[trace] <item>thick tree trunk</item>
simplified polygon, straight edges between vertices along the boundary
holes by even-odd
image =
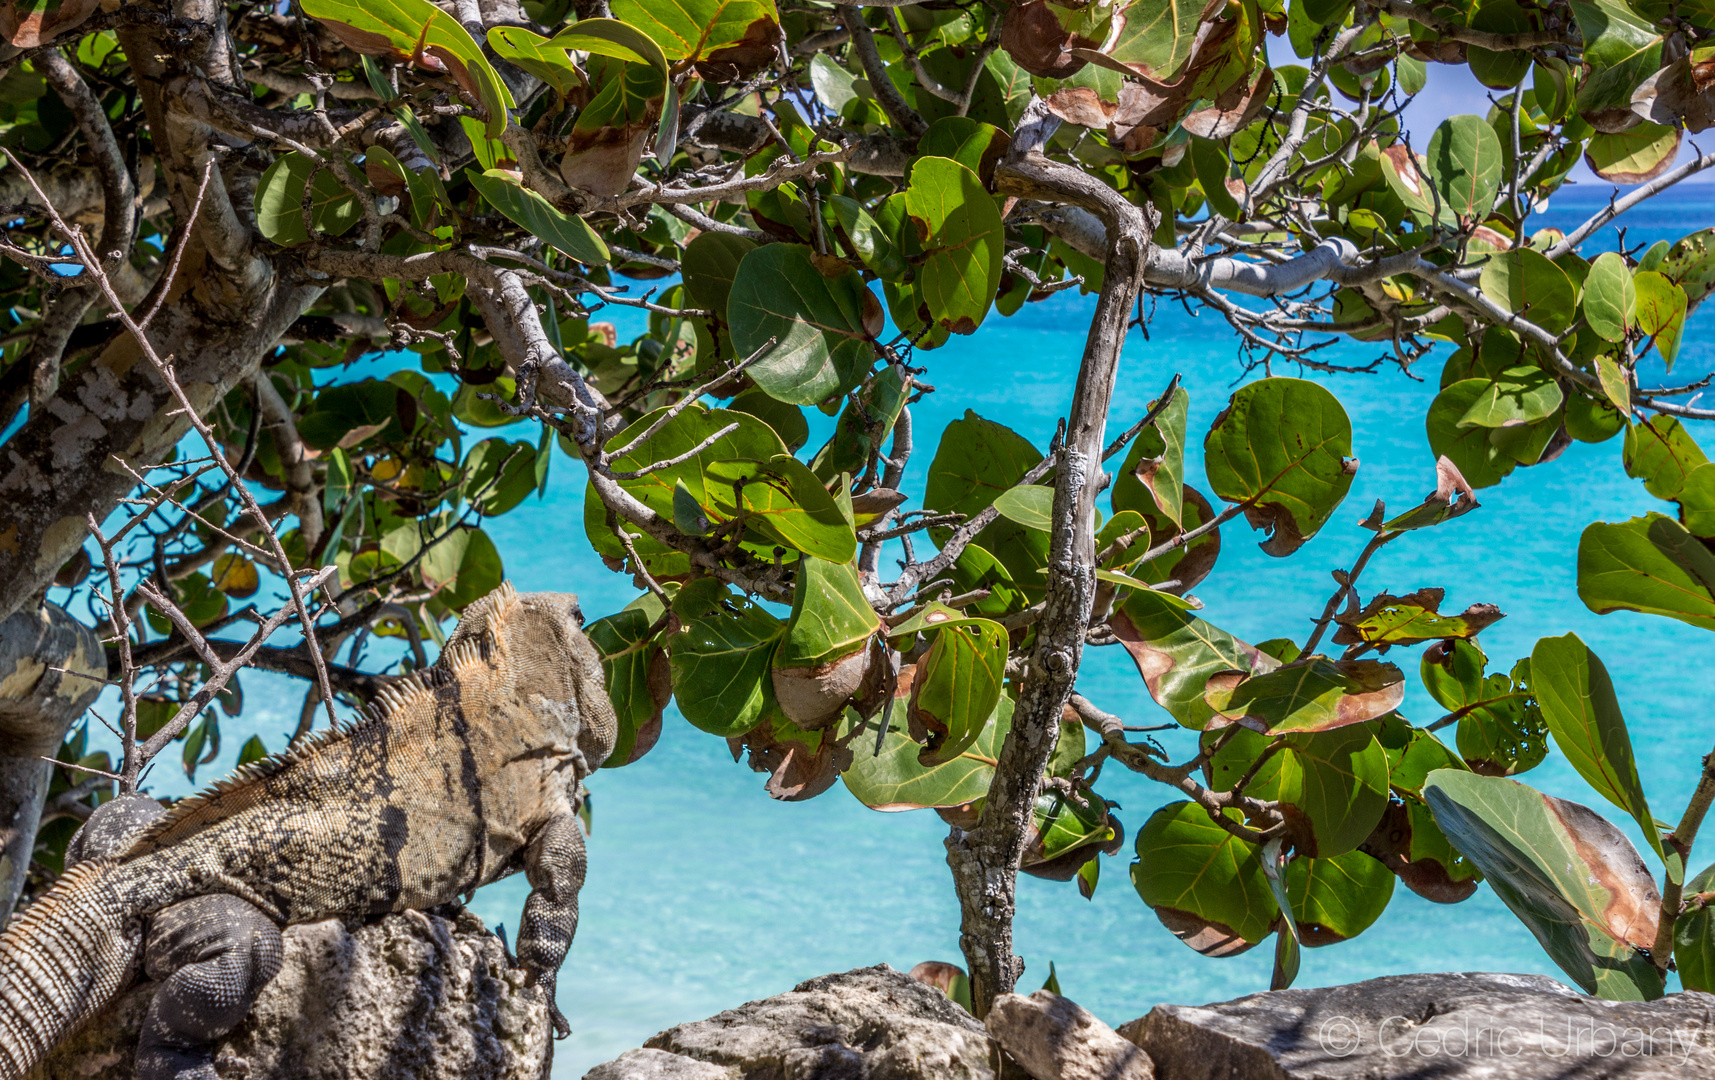
[[[105,654],[98,634],[56,606],[44,604],[33,610],[16,612],[0,622],[0,926],[8,920],[24,882],[54,765],[40,758],[56,755],[69,727],[99,694],[107,674]]]
[[[1017,871],[1040,782],[1057,740],[1061,710],[1074,686],[1095,591],[1094,544],[1095,498],[1102,486],[1101,459],[1107,418],[1122,345],[1148,255],[1149,228],[1142,211],[1094,177],[1026,150],[997,168],[996,183],[1001,194],[1085,206],[1104,220],[1108,239],[1104,283],[1087,338],[1080,373],[1057,461],[1046,600],[1010,731],[1004,743],[980,823],[968,832],[955,827],[947,840],[948,858],[962,910],[961,946],[968,964],[974,1012],[983,1018],[997,996],[1012,990],[1023,969],[1011,946]]]

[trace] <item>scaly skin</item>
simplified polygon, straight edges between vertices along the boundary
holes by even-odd
[[[147,947],[149,975],[165,981],[145,1029],[138,1074],[147,1077],[212,1077],[208,1050],[214,1040],[238,1023],[278,965],[276,927],[332,917],[435,907],[522,869],[532,884],[517,943],[520,961],[546,993],[558,1032],[570,1030],[553,1004],[554,978],[575,931],[585,858],[577,815],[584,780],[611,752],[617,729],[596,652],[582,634],[575,598],[569,594],[519,594],[504,586],[468,609],[434,669],[386,690],[370,718],[243,770],[145,827],[120,855],[81,862],[0,938],[0,1080],[17,1080],[57,1042],[122,989]]]

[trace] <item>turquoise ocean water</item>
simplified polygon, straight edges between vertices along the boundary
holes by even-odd
[[[699,1018],[824,973],[883,961],[904,970],[925,959],[958,960],[958,913],[944,859],[945,826],[932,813],[876,814],[837,787],[807,804],[776,804],[763,793],[763,777],[732,761],[724,741],[697,732],[672,713],[660,744],[639,764],[594,776],[594,832],[578,937],[560,977],[559,1000],[576,1033],[557,1047],[555,1078],[569,1080],[674,1023]],[[1579,533],[1592,519],[1618,520],[1662,506],[1622,473],[1618,438],[1602,445],[1575,444],[1555,463],[1515,472],[1467,517],[1384,548],[1362,580],[1364,594],[1444,585],[1448,610],[1495,602],[1508,616],[1481,636],[1494,668],[1505,671],[1541,636],[1575,630],[1604,657],[1618,685],[1655,813],[1676,820],[1715,733],[1709,707],[1715,637],[1675,622],[1625,613],[1597,618],[1576,597],[1574,559]],[[1436,390],[1442,353],[1419,361],[1416,382],[1386,364],[1374,375],[1308,375],[1329,385],[1350,413],[1361,470],[1334,521],[1290,560],[1270,559],[1241,521],[1225,528],[1220,564],[1198,589],[1207,619],[1249,640],[1304,636],[1333,586],[1328,570],[1349,565],[1369,535],[1356,526],[1377,497],[1402,511],[1434,486],[1422,418]],[[1116,1025],[1163,1001],[1200,1004],[1267,988],[1271,949],[1210,961],[1181,946],[1140,902],[1128,881],[1129,849],[1103,861],[1101,887],[1089,902],[1070,885],[1021,878],[1016,946],[1029,965],[1022,985],[1038,987],[1054,962],[1064,992]],[[942,428],[968,408],[1013,427],[1043,449],[1069,401],[1093,298],[1062,294],[917,358],[938,391],[913,408],[918,441],[905,489],[919,492]],[[1520,924],[1486,889],[1459,906],[1434,906],[1401,887],[1384,918],[1356,941],[1306,952],[1299,985],[1331,984],[1396,972],[1450,970],[1557,973]],[[1200,439],[1243,373],[1234,337],[1219,317],[1164,303],[1154,309],[1149,340],[1134,332],[1126,347],[1111,428],[1128,426],[1176,372],[1192,394],[1187,479],[1203,489]],[[487,525],[518,588],[577,591],[591,619],[610,613],[635,597],[628,580],[606,570],[583,539],[581,466],[558,456],[546,495]],[[205,782],[225,770],[251,732],[277,749],[296,717],[302,683],[247,672],[245,715],[223,723],[225,755],[201,774]],[[1080,689],[1136,724],[1163,721],[1121,649],[1088,649]],[[1684,187],[1627,216],[1627,246],[1715,224],[1709,187]],[[1111,767],[1100,785],[1130,833],[1171,796],[1166,789]],[[1714,318],[1707,309],[1695,318],[1671,382],[1691,381],[1715,368]],[[473,905],[487,922],[514,928],[528,888],[521,876],[483,889]],[[1526,780],[1619,817],[1556,754]],[[1569,227],[1607,200],[1606,187],[1556,195],[1548,220]],[[177,766],[164,760],[153,776],[155,794],[180,796],[190,788]],[[1318,355],[1344,363],[1365,363],[1385,347],[1352,342]],[[1440,713],[1413,681],[1404,712],[1421,724]],[[1177,761],[1190,752],[1191,736],[1169,731],[1163,740]],[[625,338],[641,331],[641,322],[623,309],[612,316]],[[396,357],[362,363],[357,374],[381,373],[408,360]],[[1693,428],[1706,447],[1715,448],[1715,431]],[[1394,657],[1413,673],[1418,650]],[[1666,377],[1657,367],[1642,374],[1646,385]],[[1699,867],[1715,859],[1714,847],[1693,858]]]

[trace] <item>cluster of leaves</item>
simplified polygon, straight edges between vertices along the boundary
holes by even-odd
[[[1356,467],[1346,412],[1323,386],[1275,376],[1242,386],[1204,436],[1205,489],[1185,478],[1188,394],[1172,385],[1128,437],[1095,541],[1097,590],[1087,639],[1127,649],[1155,703],[1200,741],[1189,763],[1172,767],[1072,700],[1036,801],[1022,868],[1091,890],[1125,833],[1095,784],[1113,759],[1191,797],[1158,810],[1136,834],[1132,881],[1146,905],[1198,952],[1228,956],[1277,933],[1277,985],[1291,982],[1299,948],[1355,937],[1386,908],[1396,877],[1431,900],[1462,900],[1484,874],[1578,978],[1604,993],[1658,991],[1664,960],[1643,916],[1617,927],[1603,895],[1664,907],[1684,878],[1648,816],[1593,658],[1554,638],[1505,673],[1489,673],[1476,637],[1499,611],[1440,612],[1440,589],[1359,597],[1356,577],[1374,549],[1468,512],[1474,489],[1624,430],[1623,462],[1680,513],[1592,527],[1580,549],[1580,591],[1595,610],[1650,610],[1715,627],[1715,474],[1677,421],[1644,411],[1709,418],[1637,383],[1640,360],[1677,357],[1687,317],[1715,286],[1714,233],[1586,258],[1579,249],[1606,217],[1570,235],[1530,224],[1579,160],[1614,181],[1668,180],[1684,136],[1713,124],[1708,13],[1648,0],[1428,7],[1333,0],[943,6],[782,10],[770,0],[614,0],[574,19],[562,0],[528,0],[514,25],[469,26],[429,0],[300,0],[304,19],[238,11],[231,34],[254,93],[181,77],[254,146],[225,181],[275,265],[327,287],[251,380],[212,405],[215,424],[249,483],[273,492],[293,566],[337,565],[343,617],[323,639],[328,658],[374,634],[424,638],[503,579],[501,556],[481,525],[545,489],[556,446],[587,471],[584,533],[610,566],[638,582],[637,602],[591,624],[623,730],[609,768],[637,761],[657,742],[669,702],[695,727],[731,741],[779,799],[811,798],[839,783],[876,810],[933,809],[962,829],[982,820],[1048,596],[1057,450],[970,412],[943,431],[915,510],[900,485],[934,349],[1065,287],[1109,288],[1090,216],[1017,188],[1015,147],[1081,171],[1159,221],[1144,286],[1219,311],[1249,352],[1325,369],[1306,334],[1384,342],[1405,368],[1440,342],[1451,352],[1426,420],[1437,491],[1404,515],[1372,514],[1373,537],[1306,642],[1245,643],[1200,619],[1190,593],[1219,559],[1221,525],[1242,515],[1274,557],[1294,554],[1341,506]],[[207,633],[229,625],[278,567],[236,545],[251,533],[230,490],[181,467],[193,511],[146,535],[133,556]],[[0,4],[0,32],[19,48],[66,46],[133,162],[159,152],[129,60],[92,5]],[[1669,865],[1670,888],[1651,900],[1610,826],[1506,780],[1542,762],[1551,741],[1640,824]],[[68,108],[25,57],[0,77],[0,138],[43,176],[71,166]],[[1397,118],[1432,63],[1465,64],[1498,95],[1489,115],[1451,117],[1417,147]],[[7,262],[3,383],[15,412],[30,381],[29,340],[59,285]],[[164,671],[158,711],[172,712],[199,680],[182,642],[162,623],[140,661]],[[122,272],[157,281],[182,226],[144,197],[140,239]],[[1421,680],[1447,714],[1421,727],[1398,715],[1406,677],[1389,650],[1422,646]],[[1524,872],[1512,849],[1608,852],[1588,875]],[[616,303],[648,309],[648,331],[625,345],[595,314]],[[358,378],[350,364],[389,347],[415,352],[420,369]],[[63,370],[95,364],[108,331],[91,323],[72,336]],[[214,710],[184,736],[187,771],[219,748]],[[811,447],[805,408],[838,417],[831,438]],[[882,581],[879,554],[893,541],[906,551],[901,577]],[[1307,63],[1269,67],[1270,34]],[[1276,298],[1262,310],[1233,303],[1223,289]],[[35,256],[58,253],[55,241],[20,236]],[[671,279],[640,299],[627,281]],[[566,415],[595,411],[593,438]],[[541,420],[532,438],[498,432]]]

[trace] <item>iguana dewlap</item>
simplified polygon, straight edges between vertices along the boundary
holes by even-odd
[[[113,854],[103,855],[95,835],[80,845],[86,856],[0,937],[0,1080],[17,1080],[54,1045],[119,992],[142,960],[151,977],[162,981],[139,1040],[138,1073],[143,1079],[213,1077],[210,1044],[238,1023],[279,965],[279,926],[331,917],[434,907],[522,869],[532,886],[519,929],[516,955],[553,1004],[555,978],[575,931],[586,857],[577,813],[583,778],[606,760],[617,734],[598,655],[584,636],[572,594],[518,594],[507,584],[468,608],[434,668],[388,687],[367,718],[243,769],[203,794],[179,803]],[[123,806],[104,821],[94,818],[84,831],[124,835]],[[553,1009],[556,1028],[564,1035],[566,1021]]]

